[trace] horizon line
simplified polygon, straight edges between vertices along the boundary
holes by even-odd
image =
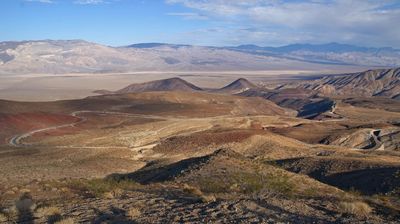
[[[202,45],[182,43],[155,42],[149,41],[151,42],[138,42],[130,44],[124,45],[120,45],[116,46],[89,40],[76,38],[78,39],[38,39],[16,40],[0,40],[0,43],[13,42],[29,42],[52,41],[79,41],[97,44],[114,48],[127,47],[135,45],[144,44],[152,44],[169,45],[194,46],[205,47],[226,48],[233,47],[248,46],[252,46],[264,48],[270,47],[273,48],[277,48],[295,45],[308,45],[319,46],[333,44],[342,45],[346,45],[354,47],[367,48],[383,49],[387,49],[400,50],[400,49],[394,47],[386,46],[375,47],[371,46],[359,45],[346,43],[336,42],[337,41],[320,43],[304,42],[296,42],[288,44],[278,45],[272,46],[274,45],[267,45],[263,46],[255,44],[250,43],[246,43],[235,45],[220,45],[222,46],[214,45]]]

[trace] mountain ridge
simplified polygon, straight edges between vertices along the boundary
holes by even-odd
[[[364,97],[379,96],[396,99],[400,92],[400,67],[396,67],[398,68],[369,70],[361,72],[355,73],[326,76],[319,79],[297,85],[297,87],[303,88],[316,91],[324,95],[333,95],[362,96]]]
[[[328,43],[322,44],[298,43],[292,44],[275,47],[265,46],[260,46],[251,44],[239,45],[232,48],[244,49],[263,50],[268,50],[278,52],[288,52],[302,50],[318,51],[341,52],[355,51],[362,52],[376,52],[384,50],[391,51],[400,51],[400,49],[396,49],[391,47],[367,47],[348,44],[337,43],[335,42]]]
[[[120,47],[112,47],[82,40],[34,40],[36,41],[0,42],[0,74],[55,74],[78,73],[116,73],[150,71],[252,71],[288,69],[286,70],[314,71],[340,69],[344,70],[369,67],[393,67],[400,66],[400,51],[389,48],[383,48],[377,52],[364,51],[354,52],[328,52],[323,49],[319,51],[305,50],[300,46],[296,51],[262,49],[240,49],[240,47],[221,47],[186,45],[157,43],[147,43],[137,44]],[[254,44],[246,48],[258,48]],[[321,46],[316,45],[311,48],[320,48]],[[303,45],[307,47],[315,45]]]

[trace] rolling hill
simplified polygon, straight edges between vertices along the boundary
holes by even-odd
[[[143,83],[136,84],[132,84],[122,89],[116,91],[114,92],[120,94],[127,93],[147,92],[152,91],[201,91],[202,89],[180,78],[171,78],[169,79],[159,80]]]
[[[236,94],[252,89],[258,88],[257,86],[246,79],[242,78],[240,78],[225,86],[221,88],[216,91],[226,93]]]

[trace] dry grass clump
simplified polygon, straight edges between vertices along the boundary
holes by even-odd
[[[3,210],[2,213],[0,213],[1,214],[6,217],[6,218],[11,219],[17,216],[18,215],[18,211],[15,205],[13,206],[12,206]]]
[[[343,214],[350,214],[359,217],[363,217],[365,218],[369,216],[369,215],[372,211],[372,209],[367,203],[359,201],[356,201],[352,202],[342,202],[339,204],[339,208]]]
[[[124,190],[117,188],[115,189],[114,189],[109,192],[105,192],[103,195],[104,198],[109,199],[119,198],[123,197],[125,192],[124,191]]]
[[[134,219],[140,216],[141,215],[141,211],[137,208],[130,208],[127,212],[127,214],[126,214],[129,218]]]
[[[4,223],[8,221],[8,220],[7,216],[1,213],[0,214],[0,223],[3,223],[4,221]]]
[[[122,196],[124,192],[123,190],[133,190],[138,188],[139,184],[133,181],[128,180],[106,179],[98,179],[86,180],[81,179],[77,180],[72,180],[67,184],[70,189],[76,192],[81,194],[93,196],[99,198],[117,198]]]
[[[186,193],[194,195],[199,196],[203,195],[203,193],[199,188],[191,186],[187,184],[184,184],[183,187],[183,191]]]
[[[202,192],[218,194],[219,193],[237,193],[248,194],[250,195],[262,191],[269,191],[278,194],[286,196],[293,196],[296,188],[295,183],[293,183],[288,175],[279,173],[275,174],[262,174],[256,173],[238,172],[230,173],[224,176],[222,180],[217,178],[199,178],[197,182]]]
[[[59,221],[53,223],[55,224],[75,224],[75,223],[74,219],[70,218],[65,218],[67,219],[65,219]]]
[[[35,213],[35,217],[41,218],[43,217],[47,217],[59,215],[61,214],[61,212],[59,208],[52,206],[48,206],[44,207],[41,207],[37,209],[36,209]]]
[[[188,194],[192,195],[199,198],[203,203],[206,203],[215,201],[217,199],[212,195],[205,195],[199,188],[191,186],[187,184],[184,184],[183,187],[183,191]]]

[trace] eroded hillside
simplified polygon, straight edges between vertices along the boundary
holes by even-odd
[[[196,223],[235,222],[276,223],[280,222],[305,223],[396,223],[400,216],[399,185],[400,154],[399,135],[400,103],[394,99],[382,98],[339,98],[315,95],[314,90],[300,89],[266,89],[241,78],[221,90],[202,90],[178,79],[134,85],[123,94],[114,92],[82,99],[35,103],[0,101],[0,120],[1,128],[0,161],[0,220],[5,222],[34,223],[50,223],[62,220],[79,223]]]

